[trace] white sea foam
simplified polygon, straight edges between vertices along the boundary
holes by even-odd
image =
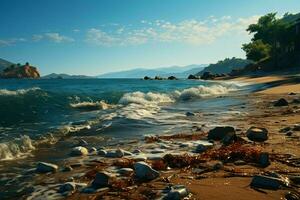
[[[37,91],[38,90],[42,90],[38,87],[32,87],[34,88],[22,89],[14,90],[0,89],[0,96],[12,96],[23,95],[29,92]]]
[[[71,103],[70,106],[77,109],[90,110],[104,110],[108,109],[112,107],[112,105],[110,105],[103,101],[98,101],[94,102],[90,101],[85,101],[83,102],[75,103]]]
[[[153,104],[166,103],[170,103],[174,102],[174,99],[167,94],[161,93],[155,93],[151,92],[145,93],[138,91],[137,92],[127,93],[119,100],[119,103],[125,105],[133,103],[137,104],[146,105]]]
[[[16,158],[21,157],[26,154],[35,149],[35,148],[32,143],[32,140],[26,135],[24,135],[19,138],[9,142],[0,143],[0,159],[3,160],[8,160]]]

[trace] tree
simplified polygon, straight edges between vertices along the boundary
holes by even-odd
[[[244,44],[242,48],[246,53],[246,57],[251,60],[255,61],[259,61],[266,58],[270,56],[271,49],[271,45],[265,43],[261,40],[255,40],[257,41],[253,41],[247,44]]]

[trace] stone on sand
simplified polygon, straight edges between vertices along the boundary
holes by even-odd
[[[74,147],[71,152],[71,155],[74,156],[83,156],[88,155],[88,149],[84,147],[80,146],[76,147]]]
[[[146,163],[142,161],[138,162],[137,161],[134,165],[134,168],[135,174],[138,179],[145,180],[152,180],[158,177],[159,176],[159,172],[155,170],[150,166]]]
[[[252,127],[248,129],[246,133],[248,139],[255,142],[263,142],[267,140],[268,140],[268,130],[264,128]]]
[[[56,172],[58,168],[58,166],[54,164],[43,162],[39,162],[37,165],[36,171],[39,173],[45,173],[52,172]]]
[[[105,187],[110,186],[112,181],[114,180],[115,176],[113,174],[106,172],[98,172],[96,175],[96,176],[92,183],[92,187],[95,188]]]
[[[208,134],[208,139],[211,140],[221,140],[226,136],[230,135],[232,138],[232,135],[235,135],[235,131],[234,127],[228,126],[224,126],[222,127],[216,127],[210,130]]]

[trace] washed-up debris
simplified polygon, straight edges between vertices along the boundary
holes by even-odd
[[[39,162],[37,165],[36,171],[39,173],[42,173],[55,172],[58,170],[58,166],[54,164],[43,162]]]
[[[267,140],[268,140],[268,130],[264,128],[252,127],[247,130],[246,134],[249,140],[256,142],[263,142]]]
[[[157,136],[159,135],[153,135],[145,136],[145,141],[148,143],[159,142],[161,140],[167,140],[176,139],[193,140],[197,140],[202,139],[205,135],[205,133],[200,133],[186,134],[180,133],[182,134],[166,135]]]
[[[194,156],[187,154],[178,155],[166,154],[163,159],[167,166],[174,168],[180,168],[189,166],[193,166],[197,164],[206,162],[207,161],[200,156],[201,155]]]
[[[254,176],[251,182],[251,187],[258,188],[267,189],[276,190],[282,187],[283,186],[288,186],[289,184],[289,183],[288,179],[286,179],[280,176],[273,176],[258,175]]]

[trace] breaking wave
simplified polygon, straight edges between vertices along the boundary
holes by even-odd
[[[34,88],[22,89],[14,90],[0,89],[0,96],[12,96],[23,95],[27,93],[33,92],[38,90],[42,90],[38,87],[32,87]]]
[[[24,135],[19,138],[9,142],[0,143],[0,159],[3,160],[8,160],[13,159],[19,157],[21,157],[26,154],[35,149],[35,148],[32,143],[32,141],[29,136],[25,135]]]
[[[94,102],[88,101],[89,102],[85,101],[86,102],[72,103],[69,105],[73,108],[84,110],[104,110],[108,109],[112,107],[112,105],[108,104],[104,101],[98,101]]]

